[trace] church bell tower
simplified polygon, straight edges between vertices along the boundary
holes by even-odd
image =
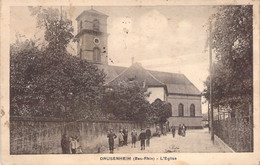
[[[104,14],[93,9],[89,9],[91,10],[86,10],[84,11],[76,18],[77,22],[78,29],[78,33],[75,38],[78,38],[77,51],[77,56],[88,61],[89,62],[96,64],[107,65],[108,63],[107,50],[107,36],[108,38],[107,29],[107,20],[108,16]]]

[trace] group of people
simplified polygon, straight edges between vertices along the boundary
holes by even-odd
[[[65,134],[63,134],[61,141],[61,146],[63,155],[64,154],[71,154],[82,153],[81,147],[80,145],[78,136],[71,136],[69,137]]]
[[[122,129],[120,129],[118,136],[115,134],[113,130],[114,129],[110,129],[107,135],[109,146],[110,153],[113,153],[114,149],[114,139],[116,139],[118,137],[118,147],[120,147],[124,145],[127,145],[128,141],[127,142],[128,136],[128,129],[126,128]],[[149,127],[148,126],[146,130],[142,129],[138,137],[138,134],[135,128],[131,131],[132,145],[131,147],[134,148],[132,147],[136,148],[136,141],[139,139],[141,143],[141,150],[145,150],[145,140],[146,142],[146,146],[150,146],[151,131]]]
[[[78,136],[71,136],[69,137],[65,134],[63,134],[61,142],[62,152],[64,154],[71,154],[82,153],[81,147],[80,145]],[[114,153],[114,142],[117,137],[118,139],[118,147],[125,146],[123,145],[128,145],[128,130],[126,126],[124,129],[120,129],[118,135],[115,134],[113,129],[109,130],[107,135],[109,146],[110,153]],[[140,140],[141,146],[141,150],[145,150],[145,146],[149,147],[150,145],[150,140],[152,136],[152,135],[151,131],[149,127],[147,127],[146,130],[142,128],[139,137],[135,127],[131,132],[132,146],[130,147],[135,148],[136,148],[136,144],[137,140]],[[164,126],[163,124],[162,128],[162,130],[158,124],[156,127],[156,135],[160,135],[162,131],[163,136],[164,135],[171,130],[173,137],[175,137],[175,128],[174,124],[171,128],[169,126],[168,129],[166,123]],[[178,131],[178,135],[181,136],[185,136],[186,134],[186,129],[187,127],[183,124],[179,124]]]
[[[119,131],[118,138],[119,143],[118,144],[119,147],[125,145],[127,145],[128,134],[128,130],[126,126],[124,129],[120,129]]]
[[[184,137],[186,135],[186,131],[187,127],[183,124],[179,124],[178,130],[178,134],[179,136],[183,136]],[[175,128],[174,125],[172,129],[173,137],[175,136]],[[174,134],[173,132],[174,131]],[[174,129],[174,130],[173,130],[173,129]]]
[[[156,136],[159,136],[159,138],[161,134],[162,135],[166,136],[167,132],[170,132],[169,124],[168,126],[166,122],[165,124],[162,125],[162,129],[159,124],[157,124],[156,129]]]

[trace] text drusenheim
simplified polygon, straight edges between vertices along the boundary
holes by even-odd
[[[100,160],[131,160],[131,157],[100,157]]]
[[[177,158],[175,157],[157,157],[159,158],[151,157],[100,157],[100,160],[131,160],[135,161],[146,160],[152,160],[152,161],[156,160],[160,161],[165,160],[163,161],[167,160],[165,161],[177,160]]]

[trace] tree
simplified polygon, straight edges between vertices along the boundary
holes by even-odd
[[[166,102],[159,99],[156,99],[152,104],[153,110],[151,115],[154,114],[155,114],[155,118],[156,122],[162,123],[161,124],[166,122],[168,117],[172,116],[172,109],[171,104]]]
[[[146,121],[147,117],[147,112],[151,110],[152,109],[150,104],[146,99],[150,94],[145,91],[147,90],[143,88],[142,85],[135,81],[134,81],[130,83],[123,83],[123,82],[119,85],[118,85],[111,87],[107,87],[107,88],[103,97],[102,106],[102,110],[107,114],[113,114],[114,118],[112,119],[129,120],[139,122],[141,122]]]
[[[252,10],[252,6],[247,5],[245,6],[222,6],[218,8],[217,12],[212,17],[211,21],[214,23],[210,40],[212,41],[212,47],[216,54],[217,61],[214,65],[213,78],[213,96],[215,104],[220,104],[232,107],[238,105],[242,103],[252,103],[253,97],[253,34],[252,17],[253,15]],[[205,93],[206,98],[208,99],[209,91],[209,83],[208,79],[205,83],[206,86]]]
[[[48,48],[52,51],[60,52],[66,52],[66,49],[69,43],[74,36],[73,33],[74,30],[72,25],[72,21],[66,18],[66,14],[65,16],[62,15],[62,11],[58,11],[60,10],[54,8],[34,7],[29,7],[30,12],[31,10],[31,15],[36,17],[37,19],[37,27],[44,30],[44,37],[48,44]]]
[[[47,52],[50,54],[46,55],[46,51],[40,51],[35,48],[34,47],[28,50],[28,48],[22,49],[22,51],[18,52],[11,46],[11,63],[10,67],[11,71],[11,115],[18,115],[44,116],[67,117],[77,118],[85,116],[93,117],[92,113],[99,109],[99,103],[101,99],[102,88],[104,80],[105,74],[89,63],[69,54],[62,54]]]
[[[218,63],[214,63],[213,66],[214,69],[212,73],[212,85],[214,96],[213,100],[214,99],[213,105],[216,109],[219,105],[223,106],[227,104],[227,99],[225,91],[226,86],[228,82],[227,82],[228,80],[226,76],[228,73],[226,72],[228,71],[223,69],[223,64],[219,61]],[[208,101],[210,98],[210,93],[209,89],[210,85],[210,77],[207,77],[206,82],[205,80],[204,85],[208,88],[204,89],[204,96]]]
[[[100,109],[100,104],[102,97],[103,86],[105,74],[95,66],[87,62],[69,54],[66,50],[66,48],[73,36],[73,29],[70,21],[65,18],[63,19],[59,19],[59,12],[56,10],[51,8],[45,9],[40,7],[38,8],[30,8],[32,15],[37,15],[38,27],[44,27],[45,33],[45,38],[48,43],[47,49],[39,49],[35,41],[31,40],[27,40],[23,42],[17,42],[11,45],[10,75],[11,107],[11,115],[28,116],[51,116],[77,119],[84,118],[94,119],[105,118]]]

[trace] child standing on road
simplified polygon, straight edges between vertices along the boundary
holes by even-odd
[[[72,154],[76,154],[77,145],[77,141],[75,137],[72,137],[71,144],[71,150]]]
[[[132,141],[132,149],[134,145],[134,148],[136,148],[137,134],[136,130],[134,128],[131,133]]]

